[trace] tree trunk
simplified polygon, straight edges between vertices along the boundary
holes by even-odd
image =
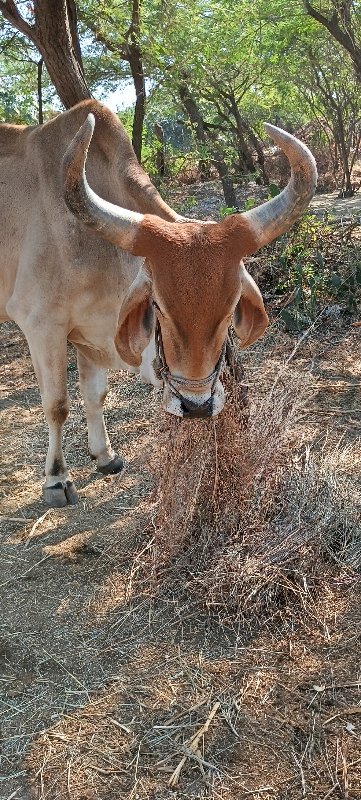
[[[141,50],[139,42],[140,38],[140,4],[139,0],[133,0],[132,7],[132,19],[130,28],[125,37],[124,55],[126,55],[129,63],[134,85],[136,97],[135,111],[134,112],[132,134],[132,142],[134,150],[139,162],[141,161],[142,139],[145,113],[146,99],[145,78]]]
[[[136,100],[133,120],[132,133],[132,145],[139,162],[141,161],[142,143],[142,138],[144,122],[146,98],[145,83],[142,61],[139,53],[129,48],[129,63],[135,88]]]
[[[21,15],[14,0],[1,0],[0,9],[4,17],[15,27],[31,40],[41,54],[52,82],[65,108],[69,108],[84,99],[90,98],[90,93],[84,76],[77,27],[76,9],[74,0],[34,0],[34,24],[30,25]]]
[[[342,110],[339,108],[337,115],[337,121],[334,127],[334,136],[337,143],[343,170],[342,185],[341,184],[340,196],[345,197],[349,197],[353,196],[354,192],[351,179],[351,170],[349,162],[350,152],[350,148],[347,143],[345,133],[342,114]]]
[[[212,162],[217,170],[221,181],[225,200],[227,207],[235,207],[237,203],[232,179],[229,173],[228,167],[220,150],[215,142],[207,125],[203,119],[196,102],[190,92],[187,84],[184,79],[178,86],[178,90],[181,101],[191,123],[197,139],[202,144],[208,144],[211,154]],[[187,77],[186,72],[183,77]]]
[[[37,84],[38,106],[38,119],[39,125],[43,124],[43,109],[42,86],[42,70],[44,62],[42,56],[37,64]]]
[[[111,52],[118,54],[119,58],[128,62],[132,76],[136,97],[135,111],[134,113],[132,131],[132,144],[139,162],[141,161],[142,139],[144,123],[146,100],[145,75],[140,44],[140,0],[132,0],[132,13],[130,26],[123,36],[123,40],[122,44],[115,44],[104,32],[99,25],[98,18],[96,22],[82,10],[81,17],[98,42]]]
[[[181,101],[191,123],[197,139],[201,143],[206,144],[207,140],[207,137],[205,129],[205,124],[197,105],[189,90],[187,83],[183,80],[178,86],[178,90]]]
[[[265,165],[265,158],[263,149],[261,144],[257,137],[246,122],[245,125],[249,138],[255,149],[257,154],[257,160],[262,176],[264,185],[269,185],[269,177]]]
[[[240,113],[235,97],[233,94],[230,96],[231,108],[236,123],[237,131],[237,148],[241,167],[243,167],[242,171],[247,171],[252,173],[256,172],[256,169],[252,154],[245,139],[245,125]]]
[[[197,140],[200,144],[207,145],[207,137],[203,120],[197,105],[190,93],[186,82],[185,80],[178,84],[178,90],[181,102],[185,110],[193,128]],[[210,171],[210,167],[206,163],[205,159],[199,159],[198,166],[202,180],[206,179],[209,175]],[[187,77],[186,72],[183,77]],[[216,167],[219,173],[217,166]]]
[[[235,208],[237,205],[237,201],[233,181],[229,173],[228,167],[226,163],[220,154],[214,154],[213,162],[218,172],[222,185],[225,201],[227,208]]]
[[[165,173],[165,145],[164,132],[163,128],[159,123],[155,123],[154,128],[154,132],[157,139],[159,143],[156,154],[156,162],[157,172],[160,177],[164,177]]]
[[[71,3],[71,14],[69,20],[69,0],[36,0],[34,7],[35,15],[35,25],[37,45],[44,60],[47,70],[62,103],[67,109],[84,99],[90,98],[90,93],[86,83],[81,63],[79,62],[78,55],[80,48],[76,31],[76,18],[74,21],[74,5]]]
[[[361,82],[361,47],[356,41],[356,33],[352,26],[351,13],[351,4],[350,0],[344,0],[341,2],[334,2],[332,12],[330,17],[325,16],[317,9],[313,7],[309,0],[303,0],[303,4],[307,14],[313,18],[326,28],[334,39],[348,52],[352,61],[357,79]]]

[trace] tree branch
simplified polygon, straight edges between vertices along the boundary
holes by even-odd
[[[361,47],[356,44],[355,34],[352,28],[349,10],[345,15],[344,20],[347,33],[344,32],[340,26],[340,19],[337,7],[335,4],[335,10],[330,18],[324,15],[312,6],[309,0],[302,0],[306,13],[326,28],[331,35],[349,54],[353,63],[357,77],[361,82]]]
[[[80,17],[92,33],[96,41],[101,44],[107,49],[111,52],[119,54],[120,59],[124,60],[129,62],[129,52],[127,47],[123,44],[116,44],[111,41],[100,29],[98,25],[87,17],[84,13],[79,14]]]
[[[18,30],[26,36],[37,46],[35,27],[28,24],[26,20],[21,15],[14,0],[0,0],[0,10],[5,19]]]

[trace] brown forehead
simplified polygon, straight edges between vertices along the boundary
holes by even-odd
[[[194,293],[199,290],[210,295],[221,286],[224,291],[231,291],[238,277],[238,268],[241,257],[254,249],[254,238],[247,224],[242,224],[242,217],[230,218],[216,225],[206,225],[199,223],[167,223],[156,217],[145,216],[136,239],[137,253],[145,255],[150,263],[155,281],[161,285],[163,294],[178,288],[183,299],[190,295],[194,300]]]

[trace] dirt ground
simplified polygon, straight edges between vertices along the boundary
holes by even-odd
[[[84,415],[78,389],[74,353],[70,348],[68,377],[73,410],[66,427],[65,453],[81,498],[77,508],[46,509],[40,499],[47,439],[39,395],[25,340],[14,324],[0,327],[0,426],[1,432],[0,519],[1,560],[0,587],[0,800],[109,800],[222,798],[226,800],[325,800],[329,797],[351,800],[361,797],[361,601],[361,532],[351,565],[342,563],[320,577],[320,589],[304,619],[295,618],[291,606],[238,620],[210,613],[187,588],[190,575],[180,572],[175,590],[155,583],[150,554],[157,534],[158,502],[154,465],[159,459],[159,396],[130,375],[112,373],[106,406],[107,424],[113,445],[128,461],[122,476],[102,477],[94,471],[87,453]],[[332,481],[345,480],[354,488],[354,511],[361,516],[360,497],[361,372],[360,331],[352,317],[337,313],[321,319],[303,340],[286,334],[274,323],[262,342],[246,354],[245,363],[252,396],[267,395],[276,380],[291,383],[289,356],[295,385],[307,384],[307,391],[291,444],[295,461],[311,450],[335,452]],[[200,186],[191,188],[191,201],[182,212],[205,217],[217,215],[222,195]],[[316,196],[317,211],[332,210],[337,215],[357,214],[361,205],[358,196],[346,202],[331,196]],[[288,514],[297,526],[299,511],[290,495]],[[177,202],[185,202],[182,189]]]
[[[323,213],[327,212],[338,218],[361,217],[361,196],[360,192],[356,192],[354,196],[350,198],[339,198],[338,192],[331,192],[333,193],[321,194],[316,194],[310,205],[311,209],[316,213]]]
[[[46,430],[26,342],[16,326],[8,322],[0,328],[1,426],[0,535],[1,539],[0,698],[0,800],[108,800],[222,798],[226,800],[328,800],[361,798],[361,588],[358,569],[336,569],[324,583],[310,615],[297,624],[285,608],[282,622],[271,610],[267,618],[222,623],[184,591],[158,590],[146,576],[136,580],[154,538],[157,500],[151,463],[158,456],[154,421],[159,415],[159,396],[134,377],[112,373],[106,407],[108,428],[114,447],[128,459],[123,476],[103,477],[95,472],[87,455],[84,416],[77,386],[74,353],[70,350],[69,381],[72,409],[65,436],[66,455],[81,498],[76,508],[46,510],[41,501],[42,472],[46,448]],[[356,485],[360,481],[361,385],[360,328],[342,314],[337,320],[323,319],[299,344],[292,363],[312,388],[298,424],[298,449],[331,443],[353,449],[354,468],[347,478]],[[245,357],[252,392],[265,391],[280,374],[287,383],[287,361],[298,340],[273,326],[263,342]]]

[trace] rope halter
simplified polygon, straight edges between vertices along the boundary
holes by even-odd
[[[191,391],[201,390],[211,386],[210,396],[204,405],[211,409],[217,381],[224,368],[227,338],[223,344],[220,355],[214,370],[206,378],[198,379],[190,379],[179,376],[171,372],[167,364],[164,349],[160,324],[157,318],[155,328],[155,337],[156,357],[153,363],[153,367],[157,378],[163,381],[169,388],[174,395],[181,401],[183,409],[190,412],[199,408],[199,404],[183,396],[181,392],[181,388]]]

